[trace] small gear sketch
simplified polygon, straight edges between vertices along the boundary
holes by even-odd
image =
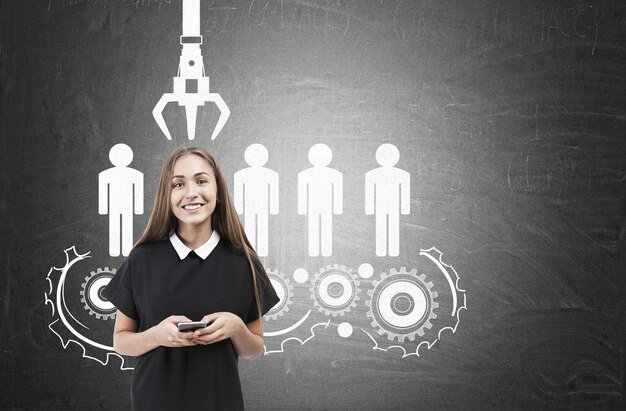
[[[319,311],[334,317],[339,316],[343,316],[353,308],[356,307],[356,302],[361,298],[358,296],[360,283],[356,275],[348,268],[342,265],[334,264],[321,269],[315,277],[311,290],[311,298]]]
[[[292,344],[301,346],[312,340],[316,335],[316,328],[328,328],[330,324],[330,320],[314,323],[315,319],[311,316],[312,310],[308,308],[304,314],[291,312],[278,321],[268,321],[269,328],[264,330],[264,355],[284,353],[286,346]],[[299,284],[303,284],[309,281],[309,274],[307,270],[301,267],[294,270],[292,276],[288,276],[279,271],[267,270],[268,276],[280,300],[268,313],[275,319],[285,313],[296,298],[293,289],[292,280]],[[280,324],[286,320],[290,325]],[[283,326],[277,330],[275,326]]]
[[[270,282],[279,298],[279,302],[273,307],[270,310],[264,317],[267,320],[274,320],[281,316],[286,312],[289,311],[289,307],[293,302],[292,297],[293,291],[293,287],[290,283],[289,278],[277,270],[266,269],[266,272],[270,280]]]
[[[95,271],[91,271],[89,275],[85,277],[85,282],[81,284],[82,289],[80,292],[81,298],[84,308],[88,311],[90,315],[95,315],[96,318],[105,320],[114,319],[116,312],[116,307],[101,294],[105,289],[115,274],[117,270],[106,267],[103,269],[98,267]]]
[[[437,291],[432,291],[433,283],[428,281],[425,274],[418,275],[416,269],[407,272],[405,267],[401,267],[399,271],[392,268],[389,273],[381,273],[381,281],[373,281],[374,290],[368,290],[368,295],[372,298],[364,303],[368,306],[367,316],[372,320],[371,325],[377,329],[379,335],[386,335],[389,340],[397,339],[401,343],[407,338],[413,342],[418,334],[421,338],[425,333],[425,329],[432,328],[431,320],[437,318],[437,314],[433,311],[440,306],[435,300],[438,295]]]

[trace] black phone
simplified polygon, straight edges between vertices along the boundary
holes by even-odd
[[[208,323],[203,321],[184,321],[186,322],[181,322],[177,324],[178,330],[181,332],[188,332],[207,327],[213,323],[212,321]]]

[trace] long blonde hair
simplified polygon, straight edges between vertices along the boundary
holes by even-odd
[[[161,171],[153,207],[146,227],[142,235],[134,246],[161,241],[169,238],[177,229],[178,221],[171,209],[170,202],[172,187],[171,181],[174,174],[174,166],[177,160],[186,155],[195,155],[207,161],[214,173],[217,185],[217,198],[216,207],[211,217],[212,228],[217,231],[220,237],[228,241],[235,249],[243,251],[251,269],[256,303],[260,320],[262,316],[262,312],[257,280],[267,281],[266,276],[259,275],[259,269],[263,268],[258,256],[248,240],[230,196],[226,181],[213,156],[206,149],[195,147],[176,149],[166,160]]]

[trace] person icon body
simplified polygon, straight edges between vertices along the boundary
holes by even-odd
[[[301,171],[298,175],[298,214],[307,215],[308,231],[308,250],[309,256],[318,256],[321,248],[321,255],[325,257],[332,255],[332,214],[343,214],[343,174],[326,166],[332,161],[332,150],[325,144],[316,144],[310,148],[308,155],[309,161],[314,167]]]
[[[279,214],[279,173],[264,167],[268,159],[268,151],[263,145],[255,143],[249,146],[244,153],[245,162],[251,167],[237,171],[234,175],[234,200],[237,213],[244,215],[244,229],[249,240],[260,256],[268,256],[268,250],[269,214],[275,215]]]
[[[115,145],[110,149],[109,158],[114,167],[110,168],[99,173],[98,183],[99,189],[99,214],[104,215],[109,214],[109,254],[115,257],[120,255],[120,251],[123,256],[128,256],[132,248],[133,242],[133,214],[143,214],[143,173],[128,167],[133,158],[133,151],[128,145],[120,143]]]
[[[395,257],[399,255],[399,246],[400,242],[399,229],[400,214],[406,215],[410,214],[410,173],[395,167],[400,157],[397,147],[391,144],[383,144],[376,150],[376,160],[381,167],[371,170],[365,174],[365,213],[369,215],[375,214],[376,238],[376,255],[382,257],[387,255]]]

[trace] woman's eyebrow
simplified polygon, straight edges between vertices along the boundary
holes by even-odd
[[[210,177],[209,173],[205,172],[199,172],[195,174],[194,173],[193,177],[196,177],[203,174],[208,176]],[[185,178],[185,176],[183,175],[174,175],[172,178],[172,179],[177,178]]]

